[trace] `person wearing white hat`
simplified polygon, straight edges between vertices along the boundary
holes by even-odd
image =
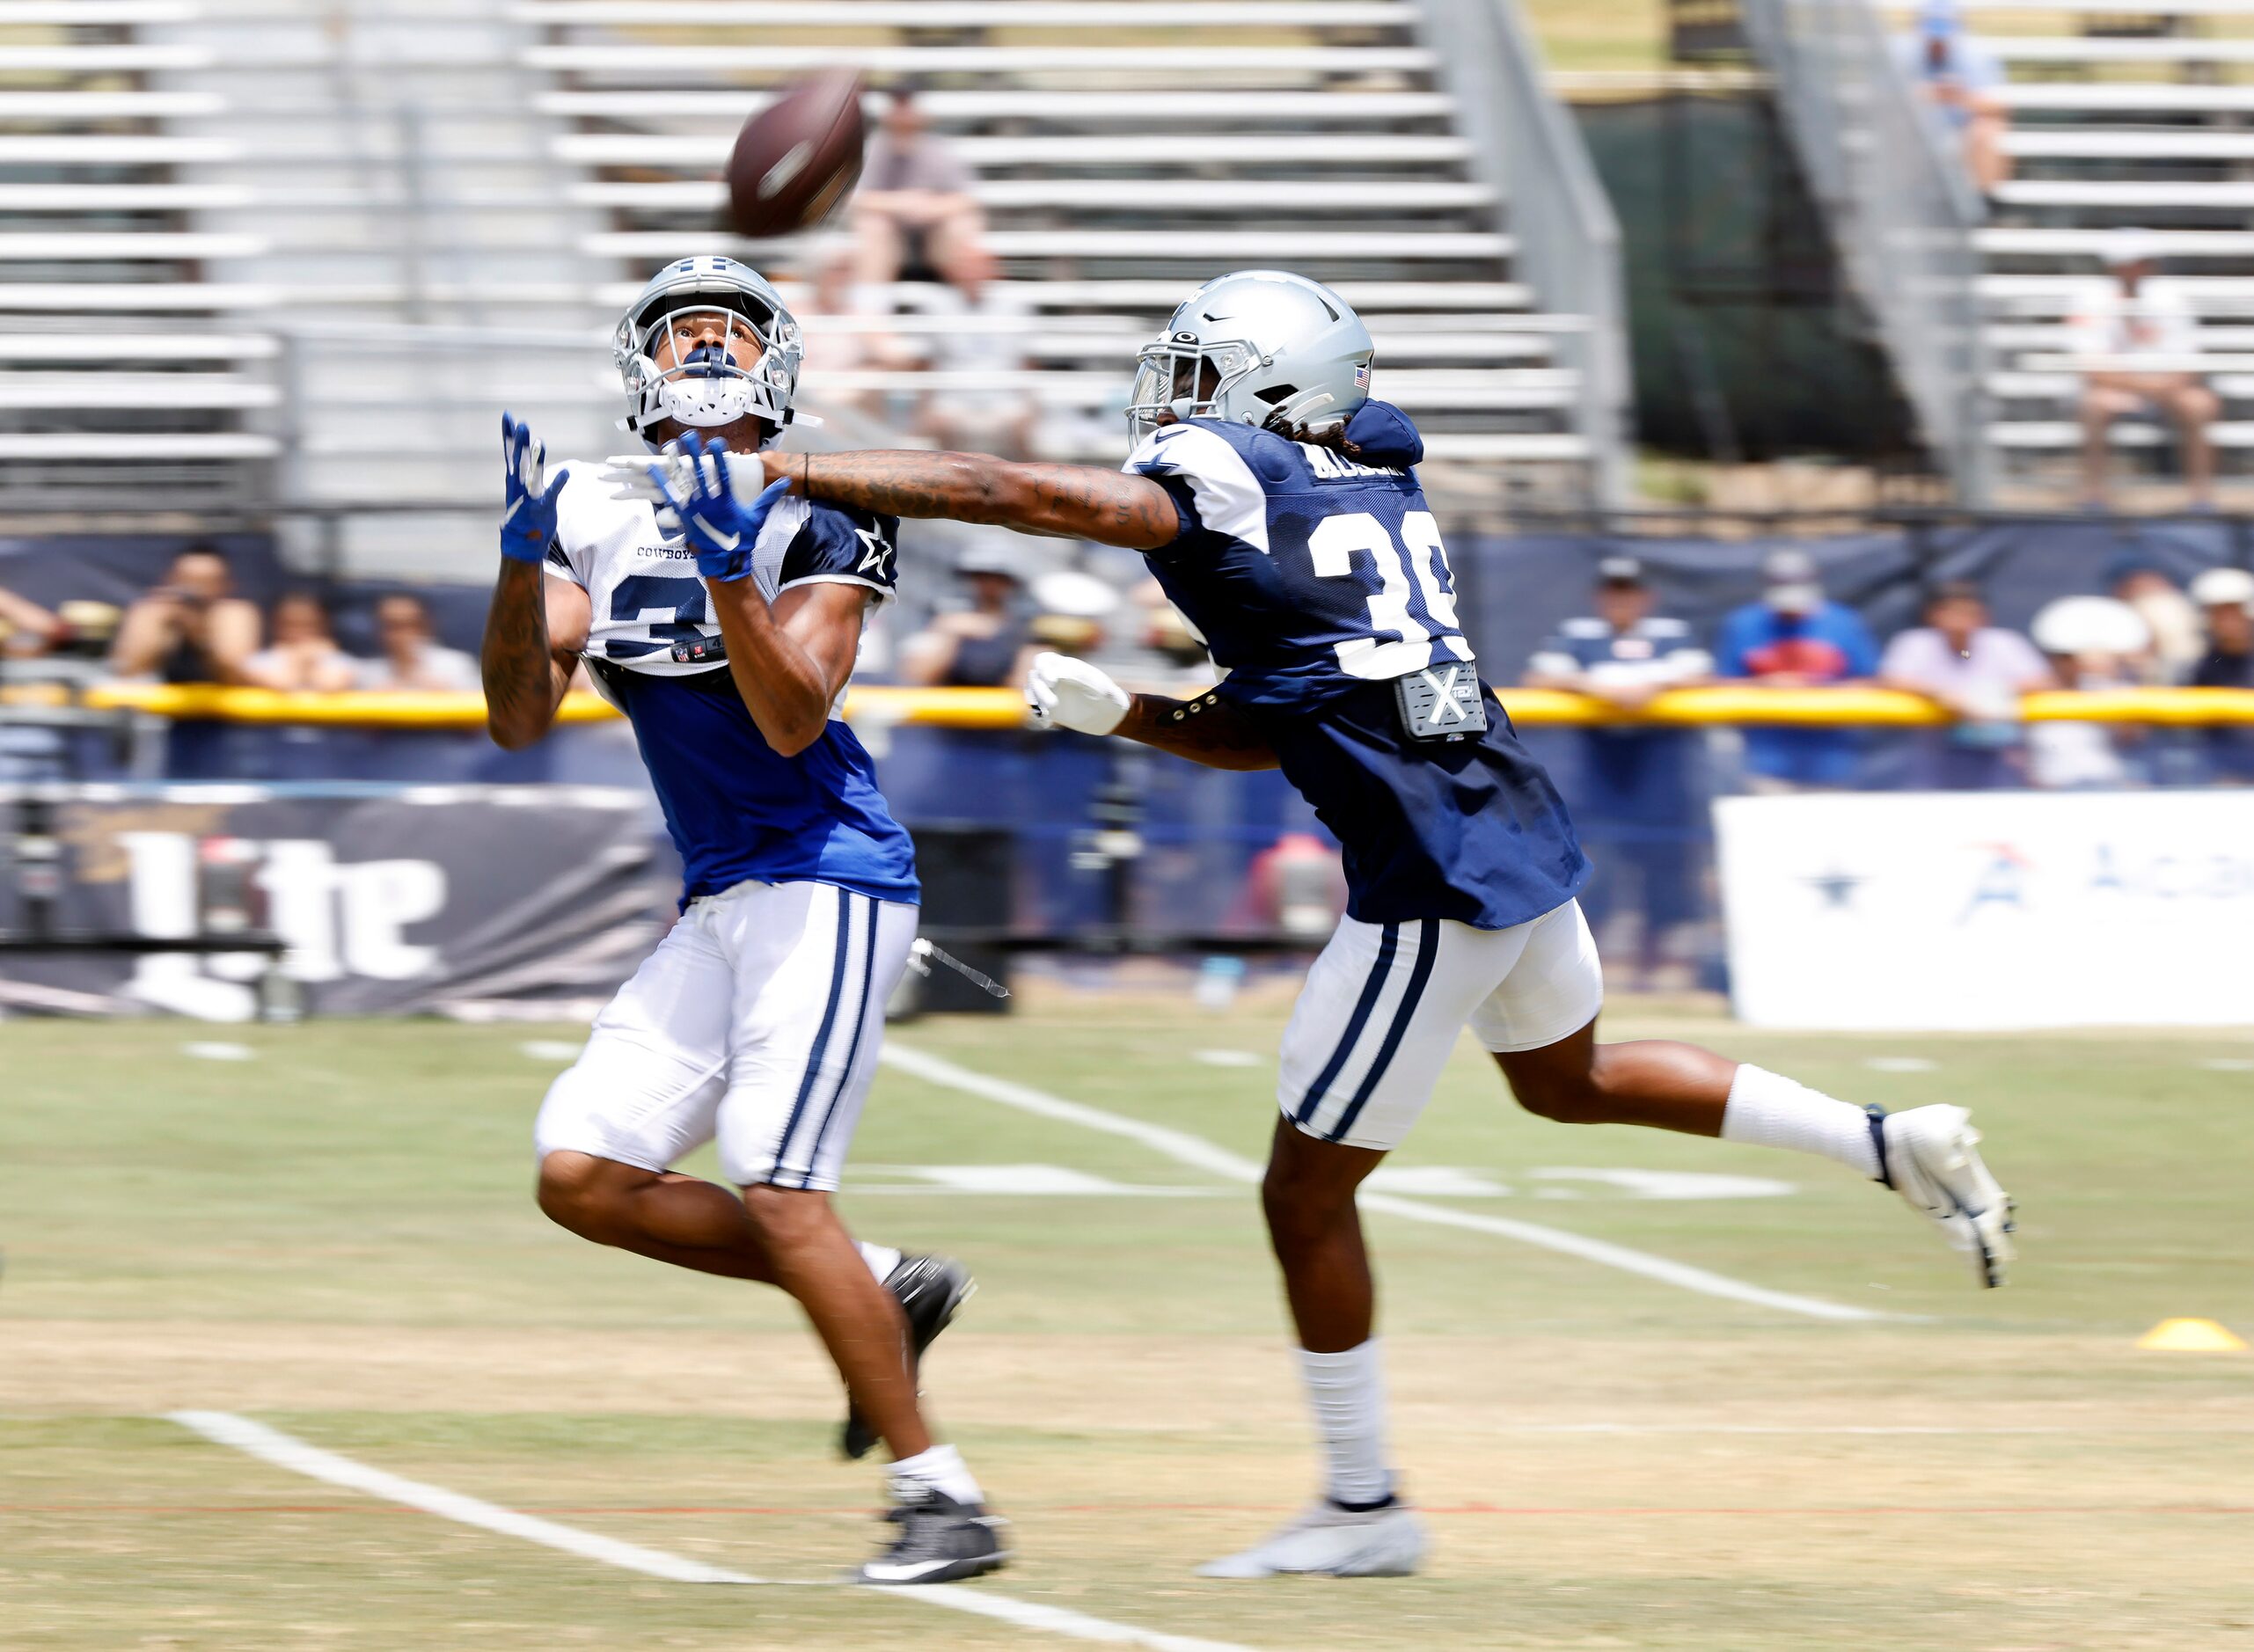
[[[2135,686],[2134,660],[2149,649],[2149,625],[2133,607],[2114,597],[2079,594],[2054,599],[2037,613],[2029,629],[2032,640],[2050,659],[2061,689],[2099,691]],[[2131,784],[2136,777],[2122,749],[2140,732],[2088,720],[2032,723],[2026,733],[2030,779],[2045,789],[2111,789]]]
[[[2191,581],[2189,595],[2202,611],[2209,646],[2192,670],[2189,684],[2203,688],[2254,689],[2254,574],[2233,567],[2209,569]],[[2236,783],[2254,782],[2254,730],[2242,725],[2221,725],[2208,728],[2206,749],[2216,778]]]
[[[1015,548],[1005,540],[982,540],[961,552],[955,568],[971,602],[968,608],[936,613],[923,630],[905,641],[900,650],[899,673],[904,683],[922,686],[993,686],[1015,680],[1030,633],[1024,600],[1024,578]]]
[[[2195,318],[2182,291],[2164,280],[2155,280],[2159,253],[2155,238],[2141,230],[2122,230],[2109,237],[2103,256],[2111,280],[2092,287],[2069,322],[2071,354],[2078,357],[2104,359],[2108,364],[2087,370],[2081,398],[2082,489],[2087,504],[2103,509],[2106,495],[2109,434],[2114,421],[2151,407],[2176,425],[2183,447],[2183,468],[2196,507],[2213,505],[2214,463],[2209,431],[2221,409],[2217,396],[2182,360],[2199,351]],[[2140,356],[2152,360],[2149,369],[2135,364]]]

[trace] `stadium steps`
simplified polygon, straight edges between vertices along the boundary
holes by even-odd
[[[1980,288],[1994,370],[1988,378],[1995,475],[2018,496],[2063,501],[2078,495],[2077,374],[2059,369],[2070,342],[2067,323],[2085,295],[2104,283],[2102,255],[2111,232],[2131,226],[2151,233],[2174,284],[2199,314],[2202,348],[2219,351],[2254,347],[2254,327],[2229,324],[2254,315],[2254,0],[2174,0],[2148,10],[2105,0],[1965,0],[1968,30],[2004,61],[2015,176],[1996,193],[1991,221],[1976,237],[1984,270]],[[2254,376],[2222,370],[2209,377],[2226,409],[2214,435],[2225,475],[2254,476]],[[2173,440],[2162,425],[2129,420],[2115,426],[2115,448],[2145,454]],[[1886,6],[1897,29],[1913,27],[1914,9],[1905,4]]]
[[[209,231],[194,223],[172,167],[209,150],[180,148],[158,122],[211,106],[151,91],[151,77],[194,60],[195,53],[140,37],[143,26],[179,21],[185,9],[172,0],[8,0],[0,6],[0,508],[14,513],[84,500],[199,507],[267,491],[280,443],[251,426],[274,406],[271,339],[216,327],[214,312],[194,302],[175,309],[177,295],[204,284],[211,259],[253,252],[257,238]]]

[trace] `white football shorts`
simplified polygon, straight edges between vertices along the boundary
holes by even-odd
[[[598,1017],[579,1061],[553,1082],[534,1127],[537,1154],[570,1150],[659,1172],[715,1138],[724,1173],[733,1183],[834,1191],[875,1069],[886,1003],[902,975],[918,926],[918,909],[820,883],[747,881],[696,901]]]
[[[1531,922],[1494,932],[1438,918],[1377,925],[1344,917],[1310,971],[1284,1036],[1277,1099],[1284,1113],[1306,1134],[1359,1147],[1387,1151],[1399,1144],[1428,1103],[1438,1076],[1465,1026],[1493,1053],[1539,1049],[1562,1040],[1595,1019],[1603,1004],[1602,976],[1594,941],[1577,901],[1569,903]]]

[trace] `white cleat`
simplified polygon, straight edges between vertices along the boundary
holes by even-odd
[[[1950,1246],[1972,1259],[1978,1282],[1990,1289],[2004,1283],[2006,1265],[2014,1260],[2014,1205],[1980,1156],[1980,1134],[1970,1125],[1967,1109],[1951,1105],[1931,1105],[1880,1117],[1876,1133],[1882,1150],[1882,1180],[1940,1226]]]
[[[1198,1568],[1198,1576],[1238,1579],[1300,1574],[1341,1576],[1401,1576],[1414,1574],[1423,1561],[1429,1543],[1426,1528],[1409,1506],[1397,1502],[1375,1510],[1349,1510],[1326,1500],[1318,1502],[1254,1548],[1215,1561]]]

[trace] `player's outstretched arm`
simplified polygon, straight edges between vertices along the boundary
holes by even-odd
[[[679,520],[721,632],[732,682],[761,735],[779,756],[794,757],[820,740],[828,724],[831,707],[850,677],[856,660],[868,589],[865,583],[822,581],[792,586],[769,601],[754,578],[757,546],[770,514],[788,487],[780,479],[769,484],[748,504],[736,496],[724,440],[707,443],[691,432],[665,446],[664,462],[648,467],[648,482],[667,509]]]
[[[1028,705],[1037,723],[1099,735],[1116,735],[1207,766],[1239,771],[1277,768],[1277,755],[1254,723],[1211,692],[1187,703],[1149,694],[1131,694],[1101,669],[1086,662],[1050,652],[1036,655],[1025,684]]]
[[[533,744],[547,732],[567,691],[592,621],[587,593],[571,581],[547,575],[539,566],[510,559],[504,561],[488,613],[480,656],[488,733],[496,744],[513,751]]]
[[[769,603],[752,580],[707,578],[706,584],[726,646],[731,677],[752,719],[771,747],[786,757],[799,754],[822,736],[830,719],[831,706],[851,676],[856,660],[868,589],[860,585],[825,582],[794,587]]]
[[[586,592],[574,582],[548,576],[545,569],[549,547],[556,537],[558,483],[545,475],[544,450],[529,429],[504,413],[502,422],[505,475],[501,545],[503,559],[484,632],[480,658],[489,735],[504,749],[518,749],[534,743],[546,733],[564,697],[591,626],[591,610]]]
[[[1251,721],[1211,693],[1187,703],[1150,694],[1132,695],[1128,711],[1116,734],[1206,766],[1233,771],[1270,770],[1280,766],[1277,752]]]
[[[1155,550],[1173,543],[1182,530],[1174,501],[1162,486],[1147,478],[1094,466],[1007,462],[984,455],[907,450],[873,450],[827,455],[761,453],[766,475],[812,497],[860,508],[874,514],[997,525],[1032,533],[1084,539],[1138,550]]]

